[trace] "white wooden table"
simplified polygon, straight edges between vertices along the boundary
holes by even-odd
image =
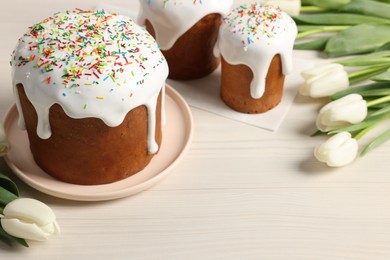
[[[152,188],[137,195],[107,202],[77,202],[51,197],[33,189],[17,179],[1,159],[0,171],[13,178],[20,188],[23,197],[33,197],[50,205],[56,212],[63,234],[44,243],[30,241],[30,248],[10,247],[0,242],[0,259],[224,259],[390,259],[390,174],[389,170],[390,143],[379,148],[345,168],[331,169],[317,162],[312,155],[314,146],[322,142],[323,138],[312,138],[308,136],[315,130],[314,122],[318,108],[324,103],[298,96],[280,128],[276,133],[249,126],[193,108],[195,130],[193,142],[187,155],[168,177]],[[74,0],[61,1],[43,0],[28,1],[20,0],[1,0],[0,15],[0,119],[4,116],[13,101],[9,60],[18,38],[24,33],[27,27],[51,15],[58,10],[72,9],[76,7],[89,9],[100,1]],[[128,8],[138,8],[138,1],[115,0],[110,3]],[[317,59],[316,53],[297,52],[298,56]]]

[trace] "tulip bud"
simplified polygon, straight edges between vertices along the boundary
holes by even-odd
[[[5,132],[5,131],[2,125],[0,123],[0,157],[5,155],[9,149],[9,144],[6,137]]]
[[[331,167],[339,167],[344,166],[352,162],[356,157],[358,153],[358,144],[356,139],[352,138],[350,133],[346,132],[340,132],[330,138],[324,143],[317,147],[314,152],[315,157],[320,161],[325,163]]]
[[[35,199],[24,198],[20,198],[12,201],[6,205],[3,211],[3,216],[1,219],[1,225],[5,232],[15,237],[32,240],[43,241],[47,240],[51,234],[59,234],[60,230],[56,221],[56,217],[52,210],[45,204]]]
[[[349,87],[348,73],[345,71],[343,66],[339,64],[327,64],[327,65],[310,69],[300,73],[305,80],[304,86],[303,84],[300,89],[300,94],[305,96],[309,96],[315,98],[324,97],[332,95],[341,90],[343,90]]]
[[[317,117],[316,124],[318,129],[324,132],[330,131],[336,129],[354,124],[359,123],[365,119],[367,115],[367,106],[366,102],[361,95],[357,94],[350,94],[337,100],[333,101],[322,107]]]
[[[283,11],[292,16],[296,16],[300,14],[301,2],[300,0],[268,0],[266,3],[266,4],[275,6],[279,6]]]

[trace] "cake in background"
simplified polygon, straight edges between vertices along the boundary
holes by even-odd
[[[220,58],[214,56],[213,50],[218,36],[218,31],[222,21],[222,17],[228,13],[233,3],[233,0],[149,0],[140,0],[141,7],[138,21],[140,25],[145,25],[147,29],[156,39],[169,65],[169,78],[184,80],[194,79],[203,77],[211,73],[217,68],[220,63]]]
[[[242,5],[233,10],[225,17],[221,26],[216,50],[219,50],[222,57],[222,61],[221,98],[228,106],[237,111],[245,113],[263,113],[273,108],[280,103],[282,96],[285,76],[292,71],[292,55],[293,47],[297,33],[297,28],[292,18],[278,8],[273,6],[256,3],[249,5]]]
[[[30,144],[30,148],[35,161],[47,173],[65,182],[88,185],[109,183],[126,178],[142,170],[158,151],[162,136],[161,124],[163,112],[165,81],[168,74],[168,66],[153,37],[144,29],[127,17],[102,11],[85,11],[77,9],[73,11],[59,12],[39,23],[34,25],[20,38],[11,60],[13,84],[17,107],[19,114],[19,127],[26,128]]]

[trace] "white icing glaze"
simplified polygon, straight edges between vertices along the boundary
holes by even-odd
[[[255,99],[261,98],[264,93],[266,78],[271,61],[275,55],[280,54],[282,62],[282,70],[285,75],[289,74],[292,70],[292,52],[295,39],[297,32],[297,28],[292,18],[278,8],[266,5],[256,4],[251,5],[243,5],[233,10],[225,17],[220,29],[219,36],[215,52],[220,52],[223,57],[228,63],[236,65],[241,64],[247,65],[253,71],[253,79],[250,86],[251,92],[251,96]]]
[[[138,106],[145,105],[148,112],[148,147],[149,153],[157,153],[158,147],[155,140],[156,107],[160,90],[164,94],[165,81],[168,75],[168,66],[155,41],[144,28],[137,25],[129,18],[119,15],[102,12],[77,10],[70,12],[58,13],[31,28],[20,40],[11,60],[14,91],[20,116],[19,125],[24,128],[24,120],[16,87],[17,84],[22,84],[28,98],[34,106],[38,116],[37,134],[41,139],[48,139],[51,135],[49,119],[49,108],[56,103],[60,105],[68,116],[74,118],[86,118],[90,117],[102,119],[109,127],[115,127],[122,123],[127,113]]]
[[[168,50],[173,46],[177,39],[187,31],[201,19],[208,14],[217,13],[221,14],[221,16],[225,16],[229,11],[233,3],[233,0],[140,0],[141,7],[138,22],[143,25],[147,19],[149,20],[155,31],[155,37],[162,50]]]

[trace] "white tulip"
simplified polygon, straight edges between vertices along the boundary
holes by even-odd
[[[350,133],[346,132],[340,132],[330,138],[324,143],[317,147],[314,152],[315,157],[320,161],[325,163],[331,167],[339,167],[344,166],[352,162],[357,157],[358,151],[358,143],[356,139],[352,138]]]
[[[355,124],[359,123],[365,119],[367,115],[367,104],[360,94],[350,94],[348,95],[336,100],[329,103],[323,107],[321,109],[317,117],[316,124],[317,128],[322,131],[325,132]]]
[[[277,6],[279,6],[283,11],[292,16],[296,16],[300,14],[301,2],[300,0],[268,0],[267,2],[266,0],[266,4]]]
[[[9,144],[6,137],[5,131],[2,125],[0,123],[0,157],[5,155],[9,149]]]
[[[60,233],[60,228],[56,221],[56,217],[53,211],[45,204],[37,200],[28,198],[19,198],[8,203],[3,210],[3,216],[1,219],[1,224],[5,232],[15,237],[31,240],[44,241],[48,239],[52,235]]]
[[[305,83],[301,86],[300,90],[300,94],[305,96],[309,96],[315,98],[324,97],[332,95],[341,90],[343,90],[349,87],[349,83],[348,74],[345,70],[343,65],[337,64],[327,64],[327,65],[314,68],[304,71],[301,74],[304,79],[305,79]]]

